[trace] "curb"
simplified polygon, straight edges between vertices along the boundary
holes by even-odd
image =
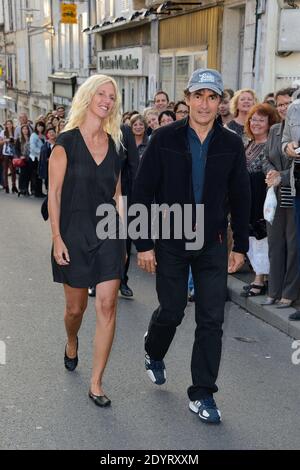
[[[246,298],[240,296],[240,293],[246,283],[230,275],[228,277],[228,295],[231,301],[245,309],[250,313],[295,339],[300,339],[300,321],[289,321],[288,316],[296,310],[292,307],[287,308],[282,310],[278,309],[274,306],[261,306],[260,304],[265,297],[265,296],[250,297]]]

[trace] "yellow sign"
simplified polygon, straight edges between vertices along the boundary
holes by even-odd
[[[77,5],[75,4],[70,4],[62,3],[61,6],[61,23],[70,24],[76,24],[77,22]]]

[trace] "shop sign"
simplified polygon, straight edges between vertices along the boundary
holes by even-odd
[[[77,24],[77,6],[76,4],[72,4],[62,3],[61,6],[61,23],[68,24]]]
[[[143,75],[143,52],[142,48],[127,48],[129,49],[124,49],[109,51],[104,51],[98,52],[97,57],[97,69],[98,73],[103,73],[113,75],[135,76],[139,76]]]

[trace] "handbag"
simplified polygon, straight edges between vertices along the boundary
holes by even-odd
[[[48,210],[48,197],[47,195],[43,202],[41,206],[41,213],[44,220],[47,221],[49,217]]]
[[[14,158],[12,159],[12,163],[15,169],[16,168],[21,168],[25,166],[26,164],[26,160],[23,158]]]

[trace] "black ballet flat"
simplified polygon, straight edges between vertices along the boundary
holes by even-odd
[[[67,344],[65,348],[64,361],[65,368],[69,371],[74,371],[76,368],[78,364],[78,349],[79,345],[78,336],[77,338],[77,347],[76,356],[73,358],[69,358],[66,353],[67,346]]]
[[[95,404],[96,405],[100,407],[107,407],[111,405],[111,401],[106,395],[100,396],[94,395],[89,389],[89,393],[88,394],[91,399]]]

